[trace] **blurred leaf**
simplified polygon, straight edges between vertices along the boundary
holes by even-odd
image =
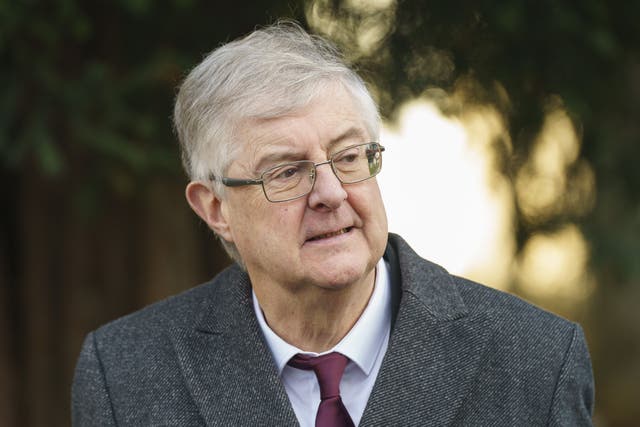
[[[59,175],[63,168],[64,164],[60,151],[58,149],[47,133],[40,128],[36,133],[38,138],[35,145],[39,163],[44,173],[50,176],[54,176]]]

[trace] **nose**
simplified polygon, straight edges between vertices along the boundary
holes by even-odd
[[[308,197],[308,204],[313,209],[336,210],[348,196],[342,184],[334,174],[329,162],[316,165],[316,174],[314,186]]]

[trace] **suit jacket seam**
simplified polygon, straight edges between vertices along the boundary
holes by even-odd
[[[97,361],[104,386],[104,388],[109,405],[112,420],[114,425],[118,427],[118,423],[115,414],[115,409],[113,405],[113,402],[109,388],[106,378],[106,373],[101,359],[97,342],[96,334],[91,332],[92,340],[92,344],[94,348]]]
[[[173,354],[176,359],[178,363],[181,378],[184,386],[194,405],[197,410],[200,417],[206,426],[206,419],[198,400],[194,394],[192,389],[189,385],[189,382],[186,376],[186,373],[182,366],[182,362],[180,357],[178,353],[177,346],[176,336],[180,331],[176,328],[170,328],[168,338],[171,343]],[[203,333],[208,334],[208,332],[205,332],[195,329],[195,333]],[[182,331],[182,333],[191,332],[191,331],[187,329]]]
[[[559,389],[561,386],[561,380],[562,376],[570,361],[576,341],[577,335],[577,326],[574,322],[570,324],[573,326],[571,339],[567,348],[564,355],[562,364],[558,372],[555,382],[555,384],[551,402],[548,412],[547,419],[547,426],[549,426],[551,422],[554,407],[556,403],[556,399],[559,393]]]

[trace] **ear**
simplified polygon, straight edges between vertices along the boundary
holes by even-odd
[[[210,228],[220,236],[230,242],[234,242],[230,231],[230,227],[226,217],[224,206],[225,202],[218,197],[209,187],[201,182],[193,181],[187,185],[185,193],[187,201],[191,207],[200,218],[207,223]]]

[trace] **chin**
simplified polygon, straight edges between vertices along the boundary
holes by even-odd
[[[355,267],[352,262],[350,265],[345,266],[341,266],[333,264],[322,267],[318,270],[314,281],[318,287],[324,288],[330,290],[342,290],[350,287],[365,280],[370,272],[364,267]]]

